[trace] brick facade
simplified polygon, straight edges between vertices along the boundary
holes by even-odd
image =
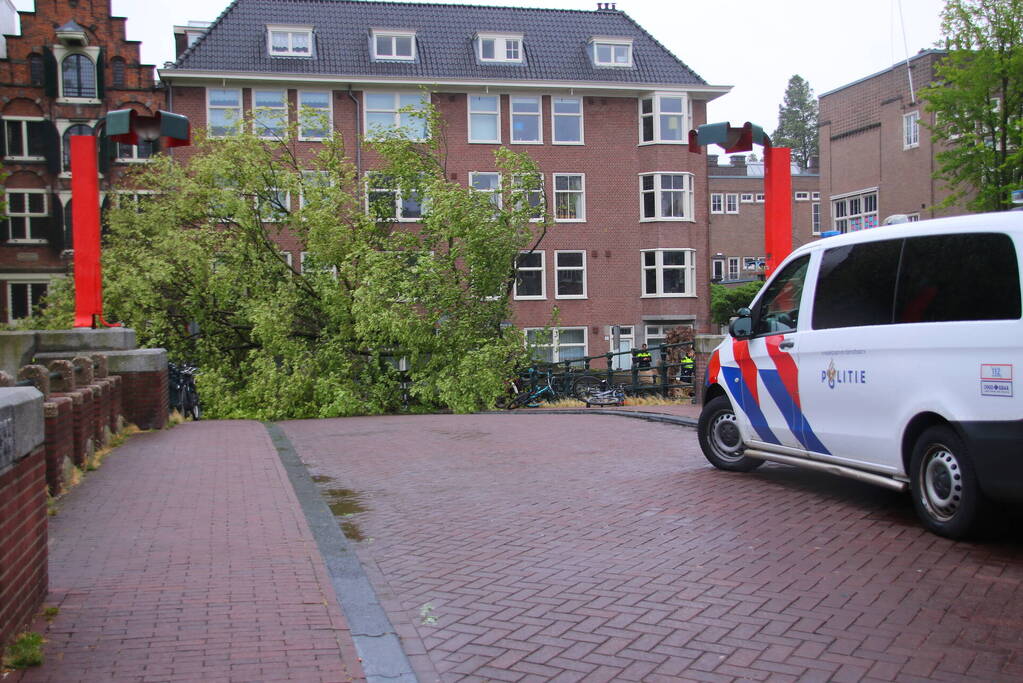
[[[36,0],[34,12],[20,11],[21,35],[6,37],[7,58],[0,60],[0,115],[3,119],[4,169],[9,175],[5,182],[8,193],[15,193],[15,210],[23,197],[31,197],[33,216],[6,221],[0,239],[0,323],[25,315],[43,292],[51,279],[65,275],[71,259],[70,202],[70,174],[64,167],[65,132],[72,126],[83,125],[89,129],[75,129],[74,134],[92,132],[107,111],[130,108],[149,115],[164,107],[163,91],[155,87],[152,66],[140,64],[139,41],[125,40],[125,18],[111,16],[110,0]],[[101,202],[110,203],[113,187],[120,184],[123,174],[136,162],[117,160],[138,157],[138,151],[100,142]],[[66,59],[78,59],[74,55],[82,55],[97,73],[93,96],[66,97],[62,76]],[[87,88],[70,94],[89,95]],[[59,38],[57,28],[69,29]]]
[[[160,429],[166,426],[169,408],[168,381],[166,367],[161,371],[124,373],[120,375],[123,387],[122,398],[124,409],[124,416],[127,421],[136,425],[141,429]]]
[[[44,404],[45,422],[46,479],[50,495],[57,496],[63,491],[65,483],[63,479],[65,461],[74,462],[74,406],[72,398],[66,397],[49,396]]]

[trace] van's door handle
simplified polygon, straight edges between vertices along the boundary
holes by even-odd
[[[779,344],[779,348],[783,350],[787,350],[794,347],[794,340],[784,340]]]

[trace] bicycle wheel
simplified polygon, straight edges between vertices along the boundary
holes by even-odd
[[[507,405],[507,409],[512,410],[528,404],[533,397],[532,392],[524,391],[520,391]]]
[[[592,395],[582,399],[590,406],[597,406],[620,405],[622,401],[621,397],[615,394],[615,392],[601,392],[598,394]]]
[[[572,387],[572,395],[576,398],[580,400],[586,401],[588,397],[600,392],[601,381],[597,377],[590,375],[582,375],[576,379]]]

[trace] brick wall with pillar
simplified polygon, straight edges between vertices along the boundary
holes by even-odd
[[[704,401],[704,396],[706,376],[706,372],[711,354],[726,337],[722,335],[697,335],[694,340],[694,354],[695,358],[693,380],[696,400],[698,404],[702,405]]]
[[[43,394],[31,387],[0,388],[0,655],[6,643],[22,629],[28,625],[41,606],[48,590],[47,553],[46,468],[44,446],[44,421]]]

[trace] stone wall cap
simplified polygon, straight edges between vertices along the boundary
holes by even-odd
[[[42,394],[33,387],[0,388],[0,473],[5,472],[17,462],[34,451],[44,443],[45,436],[44,399]]]

